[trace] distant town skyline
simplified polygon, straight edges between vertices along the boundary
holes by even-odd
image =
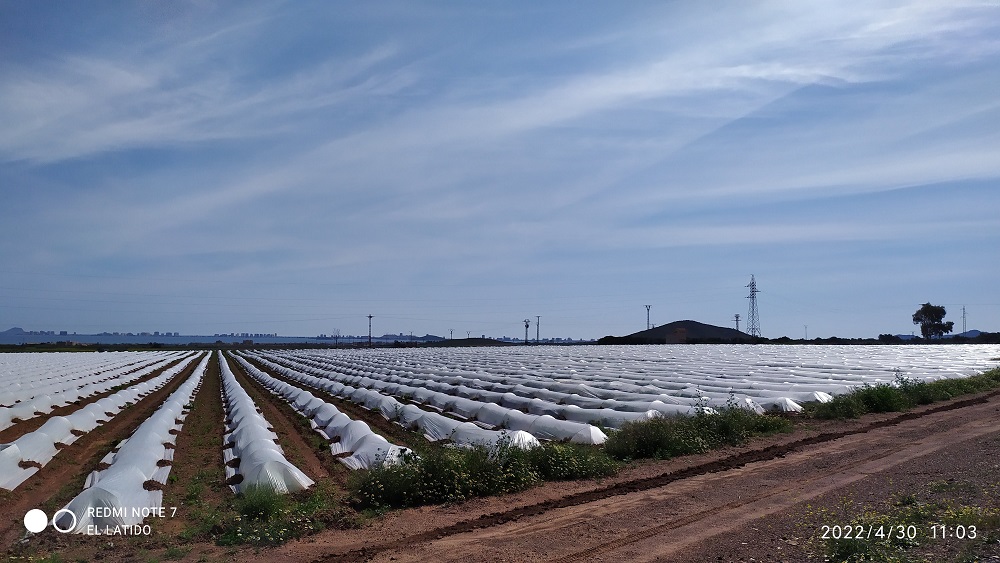
[[[348,343],[368,340],[368,334],[351,334],[343,333],[310,335],[306,334],[283,334],[248,331],[208,334],[184,334],[174,331],[140,331],[136,332],[104,331],[89,333],[79,333],[75,331],[42,329],[25,330],[19,326],[0,331],[0,344],[36,343],[74,341],[76,337],[102,337],[97,339],[89,338],[85,343],[117,343],[140,342],[144,337],[153,342],[181,343],[185,338],[193,338],[200,342],[207,338],[256,339],[260,342],[280,341],[286,339]],[[419,342],[456,339],[455,334],[423,334],[386,332],[372,334],[372,339],[381,342]],[[596,342],[599,338],[577,338],[551,335],[544,337],[529,334],[528,343],[553,343]],[[472,334],[469,330],[465,338],[498,340],[504,342],[525,342],[523,335]],[[982,331],[958,327],[943,337],[961,336],[974,337],[979,335]],[[918,331],[907,333],[891,334],[905,339],[909,337],[920,338]],[[788,338],[795,340],[810,340],[807,333],[800,337],[785,335],[771,339]],[[853,338],[870,339],[880,339],[886,332]],[[811,340],[824,340],[824,337],[815,337]],[[691,321],[687,319],[666,324]],[[825,338],[843,338],[833,335]],[[658,325],[652,324],[650,328],[656,329]],[[629,336],[623,334],[606,336]],[[458,339],[464,338],[459,334]],[[114,339],[121,336],[121,340]]]
[[[258,331],[281,334],[368,334],[368,314],[380,332],[524,335],[523,319],[541,320],[540,335],[587,339],[630,334],[651,324],[687,319],[728,327],[737,313],[747,320],[747,285],[755,275],[761,336],[860,337],[914,332],[910,316],[924,302],[945,306],[958,327],[964,305],[969,327],[999,333],[1000,163],[1000,5],[996,2],[739,2],[724,6],[700,2],[544,3],[331,2],[264,0],[221,4],[193,2],[84,3],[0,2],[0,191],[0,329],[139,332],[158,326],[187,335]]]

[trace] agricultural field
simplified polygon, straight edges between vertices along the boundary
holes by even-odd
[[[732,496],[737,487],[751,498],[775,494],[773,485],[735,485],[761,466],[788,463],[805,450],[839,461],[809,467],[809,477],[788,480],[805,486],[833,476],[841,480],[831,494],[858,484],[857,466],[872,474],[917,463],[920,456],[975,441],[988,467],[953,462],[939,482],[910,483],[913,507],[955,491],[979,503],[961,526],[978,526],[979,538],[992,538],[989,526],[1000,522],[1000,492],[988,486],[990,472],[1000,467],[999,376],[992,376],[1000,362],[1000,346],[788,346],[667,345],[619,346],[190,352],[35,353],[0,355],[0,499],[8,509],[0,525],[7,556],[13,560],[224,561],[276,557],[293,560],[475,559],[479,543],[493,545],[498,560],[589,560],[584,544],[596,541],[609,561],[621,557],[626,546],[597,541],[606,534],[642,541],[725,512],[648,521],[665,498],[711,480],[705,500],[736,511]],[[566,526],[588,520],[578,537],[551,538],[554,527],[530,531],[523,522],[546,521],[553,511],[566,511]],[[798,489],[789,488],[774,510],[802,509]],[[533,543],[504,535],[503,530],[520,521]],[[827,545],[805,540],[784,546],[819,554]],[[726,536],[751,520],[732,512],[733,526],[712,529]],[[892,461],[875,456],[881,440],[894,440]],[[868,513],[837,514],[845,525]],[[705,526],[690,541],[714,537]],[[908,482],[902,477],[885,494]],[[622,519],[619,510],[639,511]]]

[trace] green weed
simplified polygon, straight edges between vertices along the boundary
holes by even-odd
[[[650,458],[666,459],[679,456],[705,452],[718,447],[743,444],[752,436],[791,431],[791,422],[783,418],[766,414],[762,415],[735,405],[735,401],[730,401],[730,405],[720,409],[714,414],[699,413],[693,416],[682,415],[658,417],[649,420],[629,422],[611,434],[603,447],[612,458],[622,460]]]
[[[242,494],[237,496],[232,506],[233,510],[220,519],[213,529],[213,535],[218,545],[244,545],[267,546],[280,545],[290,540],[314,533],[331,526],[344,527],[353,527],[355,523],[343,506],[332,483],[319,483],[313,489],[292,495],[281,495],[269,487],[249,487]]]
[[[492,449],[481,446],[469,448],[445,447],[426,448],[419,456],[412,454],[395,464],[377,464],[369,470],[357,472],[351,476],[349,487],[354,505],[363,511],[464,501],[470,498],[503,494],[524,490],[546,480],[557,480],[602,477],[614,474],[620,466],[598,447],[550,442],[526,451],[502,441]]]
[[[243,518],[259,521],[265,521],[270,519],[286,508],[286,495],[276,492],[271,486],[253,485],[244,488],[236,498],[235,509]]]
[[[927,382],[913,380],[905,377],[898,373],[893,384],[884,384],[866,385],[849,393],[837,396],[830,402],[810,405],[806,408],[815,418],[826,419],[845,419],[856,418],[867,413],[879,413],[904,411],[917,405],[924,405],[951,399],[957,396],[981,392],[1000,387],[1000,367],[974,376]]]

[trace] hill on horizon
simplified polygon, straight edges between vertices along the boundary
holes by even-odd
[[[697,342],[751,342],[754,338],[743,332],[730,328],[711,325],[691,320],[682,320],[669,323],[620,337],[606,337],[608,342],[654,344]]]

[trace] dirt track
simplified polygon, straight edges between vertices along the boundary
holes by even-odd
[[[820,430],[772,438],[769,443],[681,460],[648,464],[605,483],[558,484],[501,499],[474,500],[459,507],[424,508],[396,513],[362,530],[333,531],[262,554],[260,560],[367,561],[667,561],[806,560],[811,554],[805,549],[818,533],[818,523],[808,523],[810,507],[840,504],[846,496],[875,504],[935,480],[948,478],[963,471],[988,482],[1000,480],[1000,395],[995,394],[938,405],[901,415],[882,415],[857,423],[831,423]]]

